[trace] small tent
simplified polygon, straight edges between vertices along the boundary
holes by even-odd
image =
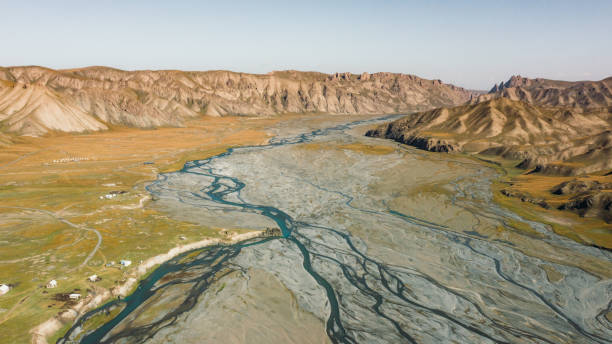
[[[0,284],[0,295],[3,295],[9,292],[10,288],[9,286],[4,284]]]

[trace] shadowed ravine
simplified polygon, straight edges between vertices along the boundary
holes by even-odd
[[[147,188],[156,198],[157,206],[176,216],[213,225],[240,228],[262,228],[268,225],[280,227],[283,237],[259,238],[233,245],[211,247],[182,255],[160,266],[142,282],[132,295],[112,302],[81,317],[59,343],[77,341],[81,343],[202,342],[207,340],[207,325],[195,320],[207,311],[206,304],[234,280],[249,277],[252,270],[265,271],[280,281],[293,294],[300,309],[323,321],[331,343],[436,343],[440,342],[491,343],[612,343],[611,307],[612,285],[608,275],[612,262],[608,252],[579,244],[553,233],[543,224],[529,222],[539,237],[529,237],[519,233],[500,234],[490,229],[521,218],[492,204],[489,185],[496,171],[467,159],[427,153],[362,136],[355,128],[381,119],[349,123],[287,138],[277,138],[265,146],[238,148],[208,159],[188,162],[180,171],[161,175]],[[349,143],[393,146],[394,152],[378,156],[334,147]],[[403,184],[422,187],[428,182],[444,185],[443,191],[412,191]],[[111,313],[102,323],[93,320]]]

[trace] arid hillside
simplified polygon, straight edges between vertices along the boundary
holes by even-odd
[[[359,75],[347,73],[330,75],[312,72],[282,71],[261,75],[219,71],[197,72],[169,71],[125,71],[104,67],[96,67],[68,70],[55,70],[39,67],[0,68],[0,122],[4,132],[35,136],[51,131],[82,132],[104,130],[110,125],[138,127],[181,126],[186,119],[202,115],[213,116],[237,115],[264,116],[286,113],[373,114],[420,111],[437,107],[459,105],[468,101],[477,93],[436,80],[427,80],[412,75],[381,73]]]
[[[596,217],[612,224],[612,112],[607,108],[585,109],[570,107],[544,107],[502,97],[451,108],[443,108],[417,113],[380,126],[367,132],[367,136],[387,138],[430,151],[476,153],[516,167],[523,172],[512,180],[501,192],[502,196],[515,198],[542,208],[553,208],[570,211],[584,217]]]
[[[612,168],[612,114],[607,111],[584,112],[566,108],[556,108],[540,107],[523,102],[502,97],[478,103],[450,108],[440,108],[407,116],[393,122],[382,125],[368,132],[369,136],[388,138],[432,151],[461,151],[494,155],[513,160],[521,160],[520,167],[555,174],[569,175],[595,172]]]
[[[598,108],[603,108],[612,106],[612,76],[599,81],[581,81],[575,82],[552,80],[538,78],[534,79],[525,78],[518,75],[512,77],[507,81],[494,86],[487,94],[473,99],[473,103],[486,101],[495,98],[503,97],[515,100],[520,100],[529,103],[542,106],[558,106],[571,107],[577,110],[587,111]]]

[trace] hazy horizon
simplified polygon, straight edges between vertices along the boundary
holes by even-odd
[[[486,90],[513,75],[563,80],[600,80],[612,75],[612,28],[608,23],[612,15],[612,2],[594,1],[583,4],[565,1],[518,1],[511,4],[495,4],[477,1],[464,4],[442,1],[432,4],[390,1],[378,4],[358,1],[352,2],[289,4],[281,2],[220,4],[186,1],[176,4],[137,1],[88,4],[72,1],[56,3],[39,2],[35,6],[18,3],[5,4],[5,16],[0,26],[6,32],[0,66],[36,65],[56,69],[79,68],[98,65],[127,70],[174,69],[195,71],[218,70],[263,74],[277,70],[315,71],[324,73],[345,72],[384,72],[407,73],[472,89]]]

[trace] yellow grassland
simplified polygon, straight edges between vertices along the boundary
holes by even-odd
[[[331,146],[324,146],[319,143],[309,143],[300,145],[300,149],[314,150],[333,149],[353,151],[354,152],[373,155],[384,155],[392,153],[396,150],[395,148],[387,145],[374,145],[358,143],[343,144]]]
[[[9,293],[0,297],[0,329],[2,340],[8,343],[30,343],[29,330],[68,307],[66,302],[53,300],[54,294],[76,291],[85,296],[94,288],[111,288],[123,282],[138,262],[167,251],[172,247],[209,237],[221,236],[216,229],[176,220],[146,206],[150,199],[144,187],[157,177],[157,173],[180,169],[186,161],[205,158],[221,153],[230,147],[265,143],[269,137],[264,129],[282,119],[278,118],[256,120],[234,117],[200,119],[189,123],[186,128],[163,128],[152,130],[117,128],[107,132],[79,135],[55,133],[42,138],[20,137],[13,139],[16,143],[0,148],[0,267],[0,282],[13,285]],[[76,225],[99,230],[103,243],[86,265],[81,266],[98,241],[95,233],[66,224],[60,220],[65,219]],[[106,262],[132,259],[133,264],[130,268],[106,267]],[[99,198],[113,190],[123,190],[128,192],[109,200]],[[48,290],[43,286],[51,279],[58,280],[58,288]],[[94,284],[85,279],[95,273],[103,279]]]
[[[571,212],[559,210],[556,208],[569,200],[570,196],[552,194],[550,191],[552,187],[561,183],[575,179],[586,180],[596,180],[600,182],[612,182],[612,175],[607,176],[594,174],[577,177],[573,176],[555,176],[536,174],[529,174],[525,171],[514,167],[517,162],[505,160],[495,157],[487,156],[485,159],[499,163],[499,165],[490,165],[497,168],[503,176],[492,185],[493,200],[499,204],[513,211],[526,219],[546,223],[558,234],[566,236],[579,242],[608,248],[612,248],[612,225],[597,218],[585,218]],[[528,194],[534,197],[544,199],[550,206],[549,210],[513,197],[507,197],[501,194],[501,189],[509,189]]]

